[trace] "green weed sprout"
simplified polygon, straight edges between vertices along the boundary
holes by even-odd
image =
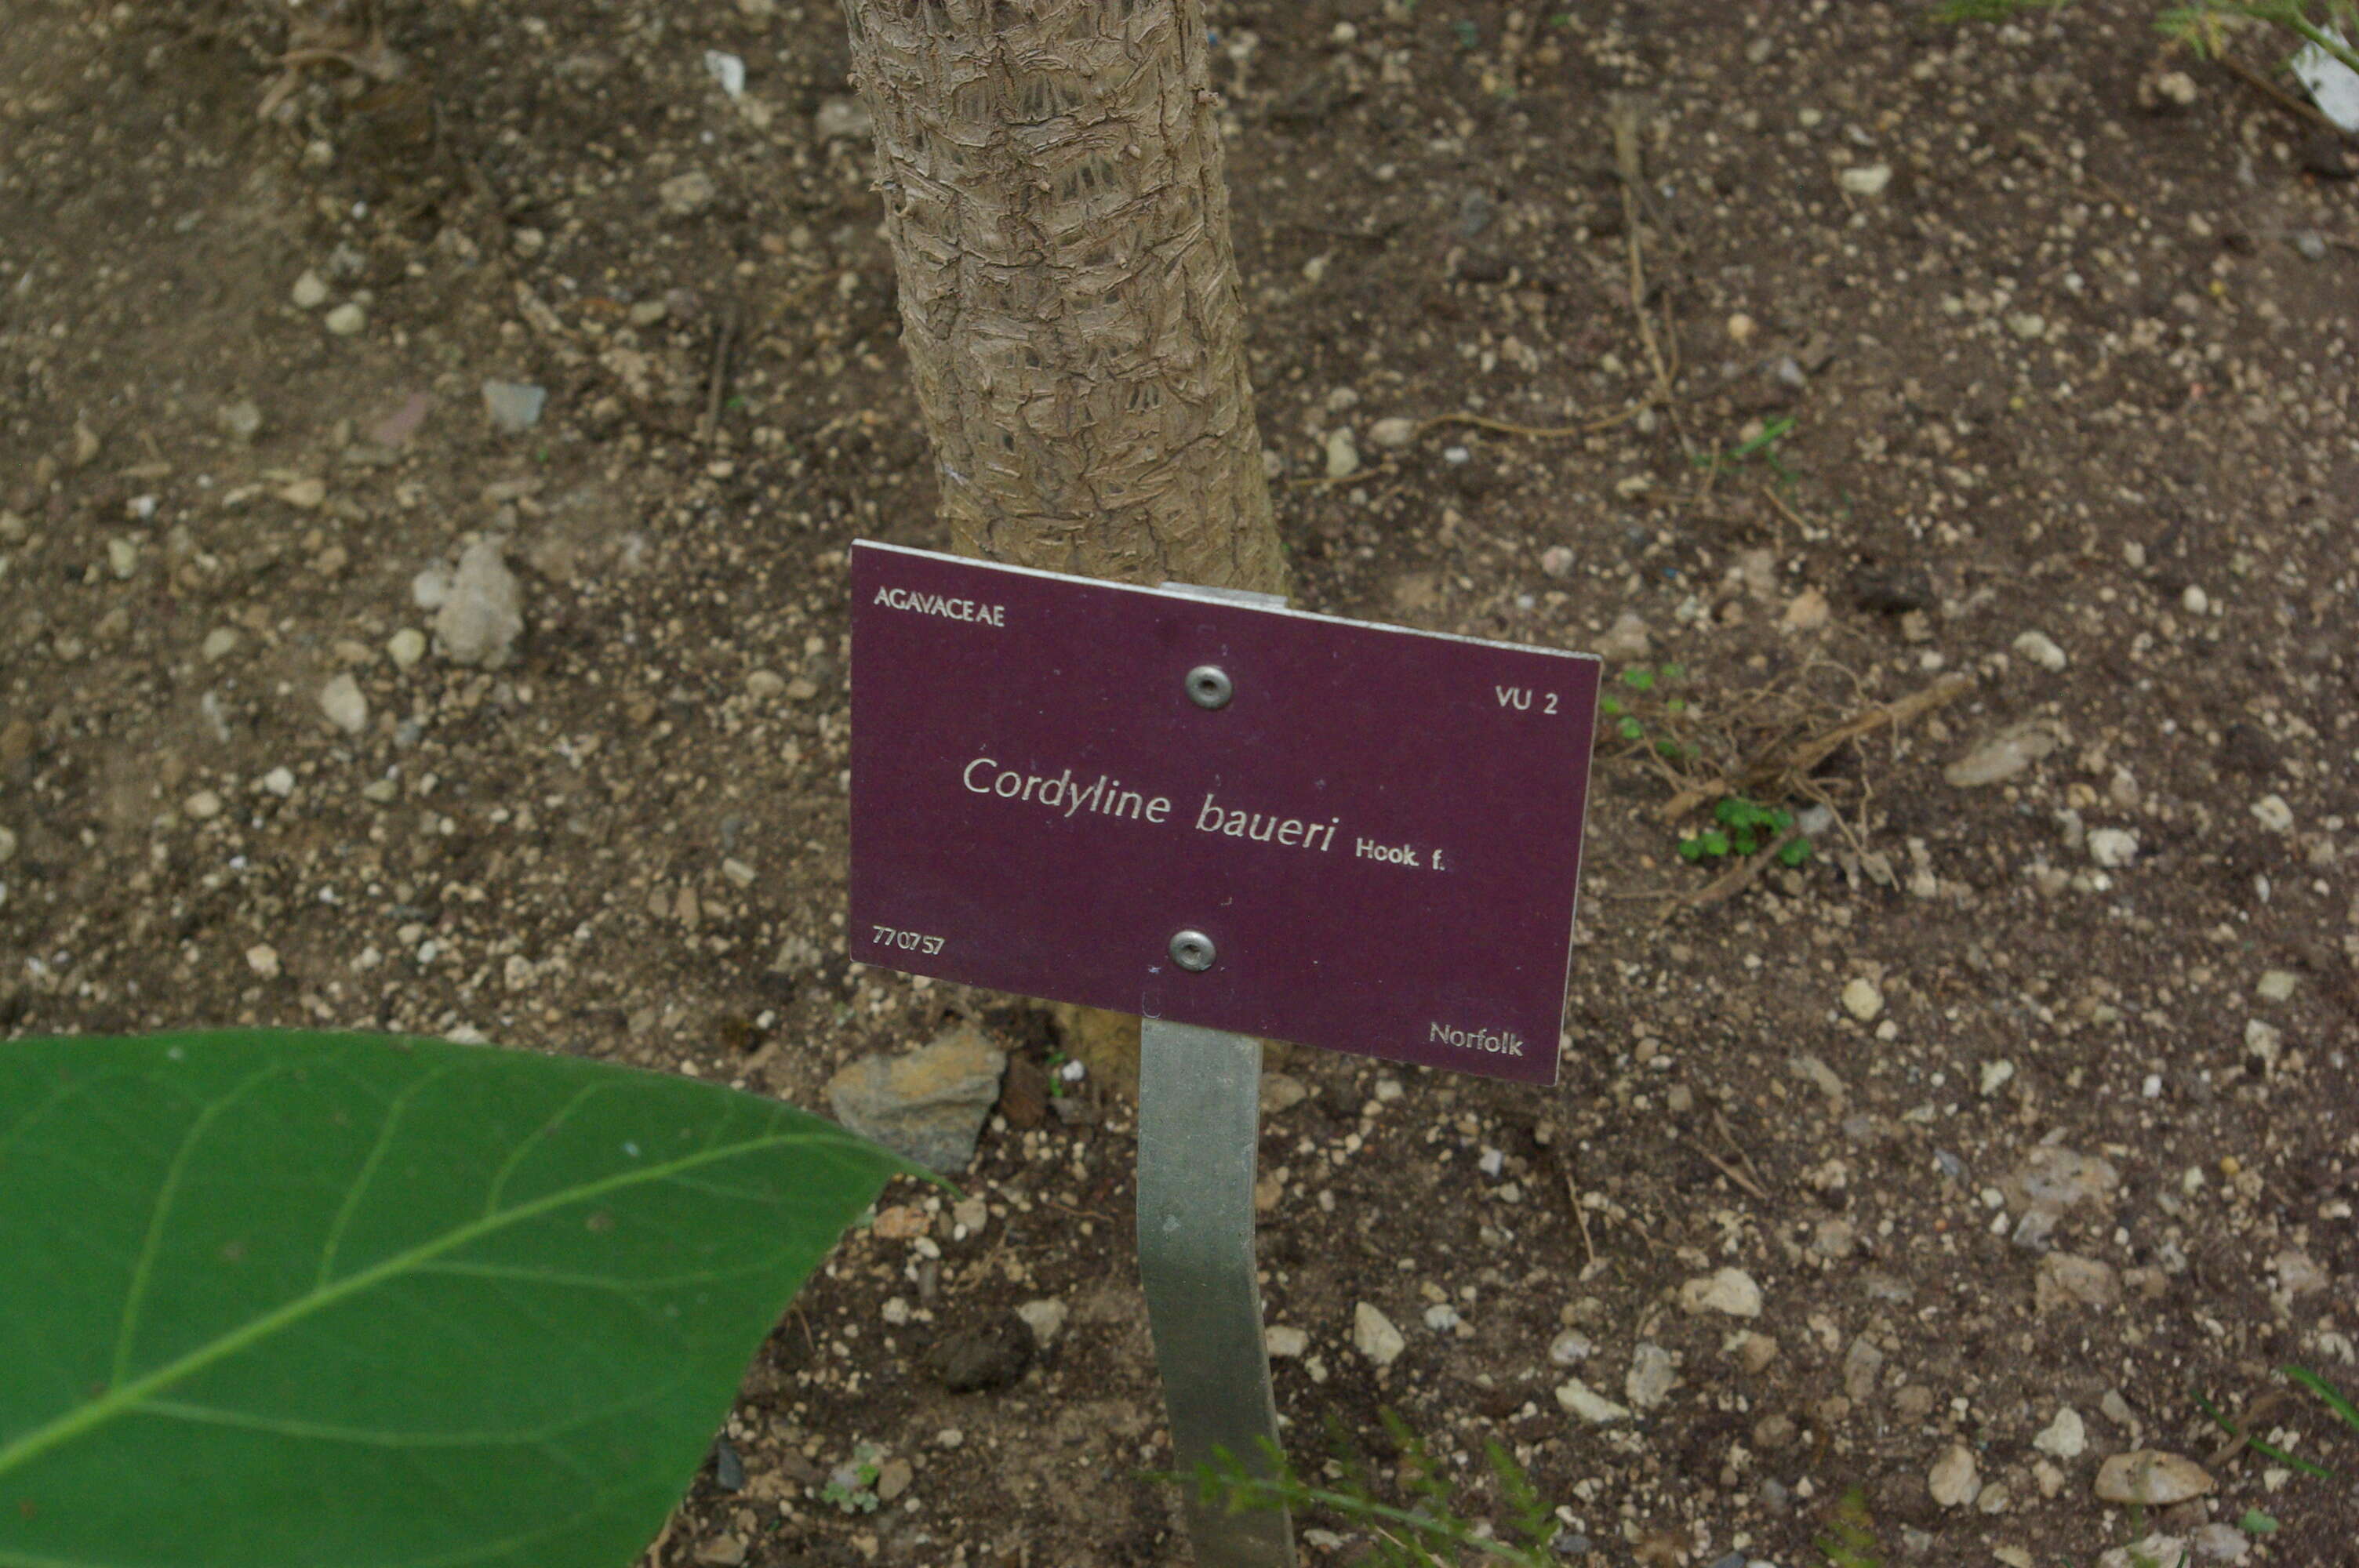
[[[874,1486],[881,1475],[881,1451],[870,1444],[856,1444],[853,1461],[833,1473],[821,1493],[821,1499],[847,1514],[875,1512],[881,1504]]]
[[[1674,662],[1657,665],[1633,665],[1623,670],[1617,679],[1623,692],[1607,692],[1600,700],[1600,713],[1622,740],[1636,744],[1647,742],[1649,734],[1665,729],[1677,730],[1690,710],[1690,700],[1670,689],[1685,678],[1685,666]],[[1674,734],[1656,733],[1650,748],[1666,761],[1676,764],[1695,759],[1698,748]],[[1651,730],[1647,719],[1656,720]]]
[[[1884,1560],[1872,1528],[1872,1519],[1864,1489],[1854,1486],[1844,1492],[1833,1509],[1829,1530],[1813,1542],[1830,1568],[1883,1568]]]
[[[1496,1534],[1495,1527],[1473,1521],[1459,1511],[1453,1487],[1430,1454],[1425,1444],[1395,1411],[1380,1412],[1386,1432],[1400,1455],[1405,1508],[1379,1500],[1366,1465],[1332,1417],[1328,1424],[1332,1485],[1316,1485],[1302,1476],[1277,1445],[1263,1442],[1266,1474],[1256,1473],[1224,1448],[1198,1468],[1195,1479],[1201,1499],[1233,1513],[1280,1507],[1323,1510],[1371,1533],[1374,1552],[1363,1561],[1371,1568],[1453,1568],[1471,1561],[1517,1568],[1558,1568],[1552,1544],[1560,1527],[1511,1454],[1496,1441],[1485,1442],[1485,1454],[1514,1539]]]
[[[2154,25],[2166,38],[2190,49],[2201,59],[2219,54],[2230,31],[2249,27],[2275,27],[2311,44],[2354,70],[2359,70],[2359,51],[2349,39],[2359,31],[2359,4],[2352,0],[2197,0],[2191,4],[2162,5]],[[2026,13],[2060,10],[2075,0],[1951,0],[1933,15],[1938,22],[1951,23],[2003,21]]]
[[[1767,806],[1744,795],[1730,795],[1718,801],[1714,814],[1716,826],[1682,838],[1678,853],[1690,863],[1718,862],[1730,857],[1749,858],[1774,844],[1778,863],[1788,868],[1799,867],[1814,851],[1810,838],[1790,833],[1796,821],[1791,812]]]
[[[1777,444],[1793,430],[1796,421],[1791,416],[1783,416],[1766,421],[1758,433],[1722,453],[1698,455],[1690,459],[1696,466],[1716,471],[1736,468],[1758,457],[1782,484],[1790,484],[1798,476],[1778,458]]]

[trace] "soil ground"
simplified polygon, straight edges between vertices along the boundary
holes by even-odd
[[[1846,1495],[1860,1562],[2084,1564],[2143,1530],[2295,1565],[2359,1562],[2359,1437],[2301,1397],[2271,1402],[2256,1426],[2341,1475],[2322,1481],[2227,1448],[2190,1395],[2251,1411],[2291,1362],[2356,1386],[2359,711],[2359,197],[2311,126],[2229,71],[2165,54],[2126,0],[1962,32],[1894,3],[1218,4],[1237,236],[1283,525],[1308,607],[1678,665],[1602,741],[1563,1086],[1550,1095],[1298,1050],[1263,1143],[1267,1314],[1307,1337],[1276,1374],[1297,1455],[1315,1466],[1332,1417],[1391,1467],[1376,1412],[1397,1410],[1482,1502],[1483,1444],[1512,1447],[1564,1521],[1568,1562],[1813,1564]],[[742,1082],[809,1106],[842,1063],[979,1018],[1033,1084],[1060,1042],[1039,1009],[843,962],[846,544],[940,542],[835,9],[785,0],[388,5],[397,81],[318,69],[262,119],[287,16],[245,0],[0,5],[0,1026],[14,1034],[248,1021],[461,1033]],[[1128,1217],[1134,1141],[1121,1098],[1084,1082],[1064,1113],[1011,1098],[965,1178],[984,1214],[897,1192],[925,1219],[855,1234],[769,1342],[728,1430],[743,1487],[708,1472],[666,1540],[667,1563],[1117,1565],[1185,1562],[1173,1515]],[[1680,785],[1962,676],[1947,703],[1762,785],[1783,806],[1831,810],[1810,859],[1709,903],[1662,810]],[[483,535],[506,538],[529,630],[504,669],[392,658],[419,572]],[[920,1369],[929,1345],[1053,1298],[1066,1323],[1012,1387],[953,1395]],[[2100,1461],[2144,1446],[2205,1464],[2217,1490],[2142,1518],[2092,1496]],[[864,1444],[907,1489],[849,1513],[820,1494]],[[1527,428],[1621,420],[1560,438],[1460,423],[1385,448],[1375,422],[1462,412]],[[1758,1285],[1758,1318],[1690,1310],[1682,1287],[1727,1268]],[[485,379],[546,387],[538,423],[507,434],[486,420]],[[1944,772],[1995,736],[2021,745],[2018,773],[1963,787]],[[1387,1366],[1354,1346],[1364,1302],[1406,1339]],[[1350,1561],[1364,1535],[1313,1516],[1310,1561]],[[1596,1425],[1560,1403],[1573,1379],[1630,1413]],[[331,723],[319,696],[344,674],[367,708]],[[707,71],[709,49],[743,59],[741,100]],[[1326,481],[1337,430],[1360,467]]]

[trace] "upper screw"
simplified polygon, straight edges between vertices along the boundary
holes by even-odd
[[[1234,686],[1226,673],[1218,666],[1207,665],[1194,667],[1187,675],[1185,684],[1189,697],[1199,706],[1209,710],[1225,708],[1234,695]]]

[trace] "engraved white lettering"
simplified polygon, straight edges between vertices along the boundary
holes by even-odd
[[[1356,840],[1355,854],[1358,858],[1373,860],[1409,867],[1416,867],[1420,863],[1417,850],[1413,847],[1384,845],[1363,838]]]
[[[996,766],[995,761],[989,758],[977,758],[967,765],[962,775],[962,782],[967,789],[974,793],[986,795],[990,793],[989,785],[977,785],[973,781],[973,775],[978,769],[989,769]]]
[[[905,589],[880,586],[874,600],[894,610],[1004,628],[1005,607]]]
[[[1430,1026],[1428,1043],[1441,1043],[1455,1049],[1519,1056],[1524,1054],[1525,1041],[1513,1032],[1457,1029],[1435,1021]]]

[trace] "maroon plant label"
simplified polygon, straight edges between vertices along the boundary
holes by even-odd
[[[855,959],[957,982],[1519,1081],[1556,1081],[1600,669],[1593,656],[1430,633],[1068,577],[863,542],[853,551],[850,954]]]

